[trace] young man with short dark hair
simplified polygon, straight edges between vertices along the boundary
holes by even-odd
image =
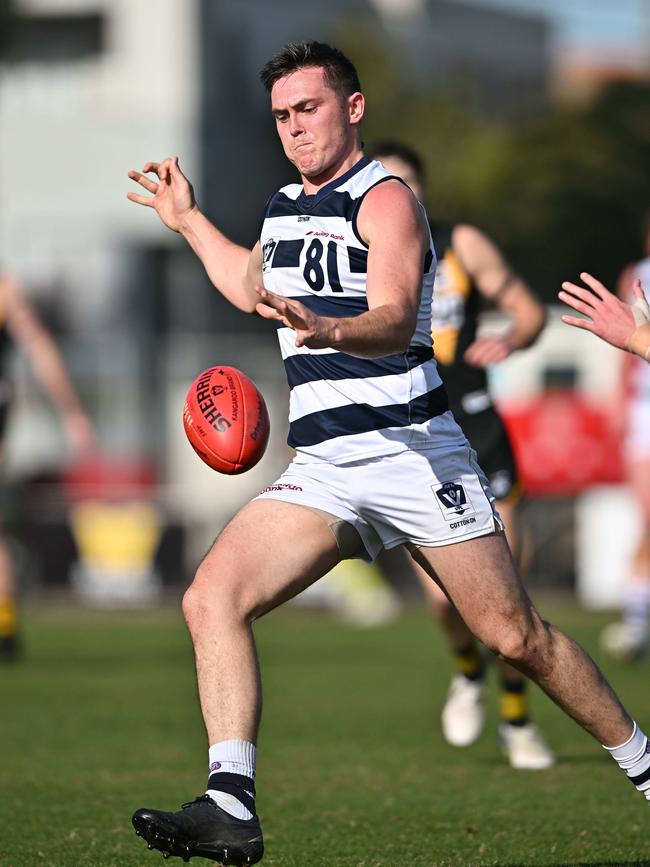
[[[128,193],[129,200],[154,209],[167,226],[183,235],[202,261],[215,287],[241,311],[262,315],[275,323],[291,392],[289,441],[298,454],[282,477],[236,515],[208,552],[182,602],[194,646],[201,708],[209,740],[210,770],[206,793],[174,814],[144,807],[135,812],[132,824],[152,847],[187,859],[196,855],[229,864],[255,864],[263,855],[262,833],[255,809],[255,745],[261,710],[260,676],[252,630],[253,621],[306,588],[342,559],[357,556],[372,559],[382,547],[401,545],[443,586],[469,626],[487,646],[533,678],[568,713],[625,764],[631,778],[642,772],[646,741],[592,661],[575,643],[539,618],[515,572],[488,485],[451,413],[431,350],[430,315],[435,259],[425,213],[407,186],[362,154],[360,131],[365,97],[350,85],[332,85],[332,71],[340,65],[340,52],[314,42],[288,46],[265,66],[274,121],[288,160],[298,169],[303,184],[289,184],[269,199],[260,239],[251,251],[232,243],[202,215],[176,157],[128,173],[149,195]]]

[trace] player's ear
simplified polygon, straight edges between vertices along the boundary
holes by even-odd
[[[354,125],[360,123],[363,117],[365,109],[365,98],[361,92],[356,92],[349,97],[348,98],[348,115],[350,123]]]

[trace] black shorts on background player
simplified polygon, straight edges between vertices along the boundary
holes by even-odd
[[[503,499],[509,496],[517,484],[517,471],[514,455],[505,427],[489,397],[486,370],[466,363],[463,357],[466,350],[476,339],[479,319],[484,303],[483,297],[452,248],[453,227],[432,224],[431,229],[438,260],[432,310],[432,326],[435,355],[439,371],[447,389],[450,409],[477,454],[479,464],[486,475],[496,499]]]

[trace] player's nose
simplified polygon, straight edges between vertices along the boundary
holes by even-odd
[[[302,133],[303,129],[302,125],[299,120],[298,116],[293,116],[289,118],[289,126],[290,132],[292,136],[296,136]]]

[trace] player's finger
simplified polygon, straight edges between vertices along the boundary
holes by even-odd
[[[595,311],[594,307],[588,304],[571,294],[561,291],[557,294],[559,299],[575,310],[582,313],[587,316],[592,316]]]
[[[257,313],[264,318],[284,322],[282,323],[287,324],[285,318],[273,308],[263,303],[258,303],[255,308]]]
[[[598,303],[598,300],[593,293],[583,287],[582,287],[566,281],[562,283],[562,287],[565,292],[558,293],[558,297],[565,295],[580,301],[591,308],[595,308]],[[565,303],[572,303],[568,301]]]
[[[149,207],[153,207],[153,199],[148,196],[143,196],[129,191],[126,195],[129,200],[136,203]]]
[[[588,285],[601,299],[605,299],[609,293],[609,292],[603,284],[587,272],[580,272],[580,279]]]
[[[158,188],[158,184],[151,180],[141,173],[134,170],[128,171],[128,177],[138,183],[150,192],[155,194]]]
[[[285,304],[285,307],[283,311],[292,328],[304,331],[310,331],[310,325],[302,314],[294,309],[290,306]]]
[[[589,320],[576,318],[569,315],[562,315],[561,320],[565,323],[574,327],[590,331],[593,333],[595,332],[594,324]]]
[[[160,163],[152,161],[149,161],[144,164],[142,171],[145,173],[154,173],[158,174],[158,170],[160,165]]]
[[[148,171],[155,171],[159,178],[162,183],[169,179],[171,159],[167,158],[158,164],[147,164],[153,167]],[[147,170],[145,165],[145,171]]]
[[[278,308],[283,299],[279,296],[271,293],[263,287],[259,286],[255,286],[255,290],[260,296],[268,306],[274,307]]]

